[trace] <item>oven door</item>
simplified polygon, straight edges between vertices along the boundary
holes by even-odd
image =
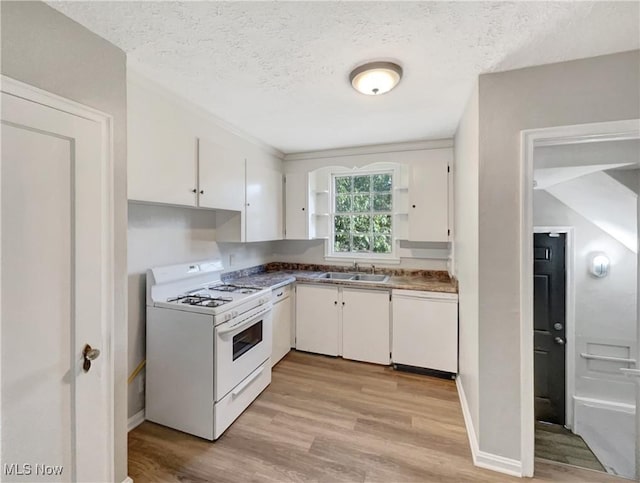
[[[272,348],[272,320],[271,305],[264,305],[216,327],[214,351],[215,369],[214,373],[215,401],[219,401],[270,357]]]

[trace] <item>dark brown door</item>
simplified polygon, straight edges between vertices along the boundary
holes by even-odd
[[[565,302],[565,248],[566,234],[535,233],[534,238],[534,333],[535,413],[536,420],[565,425]]]

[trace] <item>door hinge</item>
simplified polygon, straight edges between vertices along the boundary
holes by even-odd
[[[450,167],[448,164],[447,169],[448,174],[450,171]]]

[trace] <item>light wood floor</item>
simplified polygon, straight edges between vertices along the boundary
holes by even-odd
[[[129,434],[129,475],[137,482],[281,482],[292,481],[345,482],[437,482],[484,482],[523,481],[473,466],[457,392],[453,381],[397,372],[390,368],[292,352],[274,368],[272,383],[217,442],[213,443],[148,422],[144,423]],[[536,462],[536,481],[563,481],[584,482],[625,481],[597,473],[565,466]]]

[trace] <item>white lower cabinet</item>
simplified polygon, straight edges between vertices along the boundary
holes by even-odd
[[[273,308],[272,312],[273,318],[273,327],[272,352],[271,361],[272,367],[284,357],[291,350],[291,336],[292,328],[293,308],[292,297],[290,296],[291,290],[291,285],[272,290],[272,296]]]
[[[437,370],[457,374],[458,363],[458,299],[457,294],[452,294],[399,290],[393,290],[392,295],[393,316],[392,314],[393,326],[392,362],[398,364]]]
[[[296,291],[296,349],[304,351],[334,356],[340,355],[340,344],[341,340],[340,323],[339,290],[337,286],[329,285],[312,285],[298,284]]]
[[[296,301],[296,349],[316,353],[334,356],[342,355],[344,358],[387,365],[390,363],[390,324],[389,291],[384,291],[342,287],[330,285],[311,285],[299,284],[297,288]]]
[[[388,291],[383,291],[349,288],[343,288],[341,301],[342,313],[342,356],[347,359],[387,365],[390,364],[390,299]]]

